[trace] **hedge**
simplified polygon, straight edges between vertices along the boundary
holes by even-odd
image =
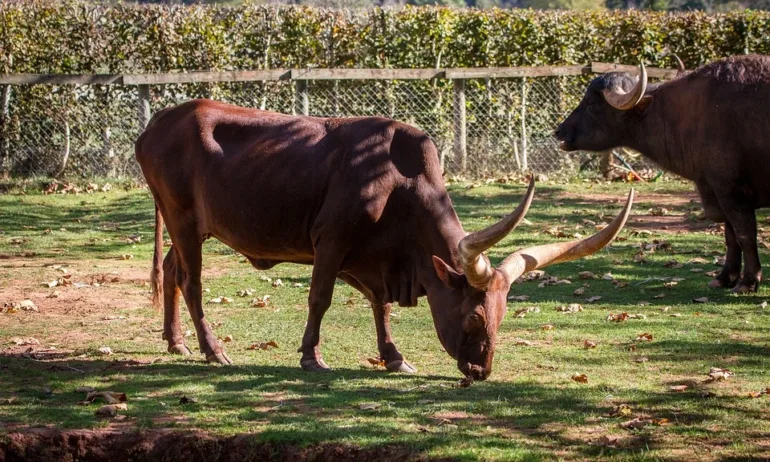
[[[344,11],[295,6],[255,5],[234,6],[132,5],[126,4],[96,5],[87,2],[0,2],[0,73],[122,73],[310,67],[416,68],[578,64],[599,61],[634,63],[641,59],[650,64],[671,66],[665,57],[668,49],[678,53],[689,67],[734,53],[770,53],[770,13],[750,11],[721,14],[624,11],[582,12],[487,9],[455,9],[443,7],[414,7]]]

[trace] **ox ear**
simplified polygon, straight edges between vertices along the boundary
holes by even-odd
[[[450,266],[440,258],[434,255],[432,258],[437,275],[442,282],[449,288],[458,289],[462,287],[463,277]]]

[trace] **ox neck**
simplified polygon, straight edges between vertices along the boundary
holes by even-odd
[[[666,108],[672,104],[668,87],[674,82],[660,85],[655,92],[652,101],[642,115],[630,115],[631,119],[627,125],[629,131],[626,138],[631,141],[625,145],[639,152],[665,169],[686,178],[693,180],[694,175],[692,166],[687,163],[688,156],[684,155],[682,141],[683,141],[677,130],[677,122]]]

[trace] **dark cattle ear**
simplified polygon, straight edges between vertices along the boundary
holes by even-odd
[[[646,95],[642,97],[642,98],[633,109],[635,111],[641,114],[642,113],[644,112],[652,101],[654,97],[650,95]]]
[[[440,258],[436,256],[432,256],[434,267],[439,278],[448,288],[460,288],[462,283],[462,276]]]

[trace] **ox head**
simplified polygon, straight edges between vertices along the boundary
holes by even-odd
[[[628,217],[633,200],[633,190],[631,190],[624,208],[611,224],[593,236],[580,240],[542,245],[523,249],[508,256],[495,268],[484,252],[502,239],[522,221],[531,203],[534,193],[534,179],[532,179],[523,201],[512,213],[494,225],[466,236],[459,243],[459,258],[463,272],[459,273],[435,255],[433,261],[436,272],[443,285],[443,289],[429,294],[430,306],[440,306],[453,311],[438,313],[434,312],[434,318],[442,344],[450,355],[457,360],[458,368],[470,380],[485,380],[491,372],[497,332],[506,312],[508,293],[513,282],[527,272],[553,264],[574,260],[595,253],[613,240],[623,227]]]
[[[595,78],[589,85],[585,95],[580,103],[557,129],[555,134],[560,143],[561,150],[569,151],[580,150],[601,151],[625,144],[628,134],[628,124],[639,117],[652,99],[649,95],[644,95],[647,88],[647,73],[644,65],[640,63],[639,76],[632,77],[624,73],[608,73]]]

